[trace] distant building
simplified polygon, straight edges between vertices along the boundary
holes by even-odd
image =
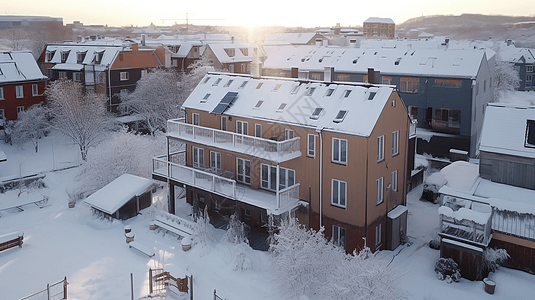
[[[38,29],[49,28],[49,26],[63,26],[63,18],[56,18],[45,16],[18,16],[0,15],[0,29],[8,29],[21,27],[24,28]]]
[[[262,49],[256,45],[251,43],[246,43],[232,42],[230,43],[214,43],[208,44],[203,54],[206,57],[212,62],[213,67],[217,70],[225,70],[230,73],[245,74],[250,74],[251,70],[251,64],[254,57],[258,57],[262,62],[265,58],[265,56]]]
[[[390,18],[383,18],[371,17],[363,22],[363,32],[366,37],[371,38],[373,37],[378,38],[395,38],[395,25],[394,21]]]
[[[511,40],[507,40],[504,45],[501,46],[499,50],[499,54],[498,58],[509,63],[513,64],[515,69],[519,75],[520,83],[519,81],[520,86],[518,88],[519,91],[535,91],[535,49],[525,48],[516,48]]]
[[[26,109],[35,104],[41,103],[45,101],[44,93],[47,77],[43,75],[30,51],[0,51],[0,119],[14,120],[18,118],[18,113]]]
[[[264,42],[264,46],[285,45],[312,45],[316,44],[317,39],[321,42],[325,38],[323,35],[316,32],[306,32],[304,33],[289,33],[269,34],[266,38]]]

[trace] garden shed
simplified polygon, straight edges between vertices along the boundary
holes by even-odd
[[[96,211],[100,212],[107,216],[122,220],[128,219],[137,215],[139,211],[150,206],[152,199],[152,189],[157,185],[154,181],[133,175],[129,174],[124,174],[119,177],[101,189],[86,198],[85,203],[90,206]]]

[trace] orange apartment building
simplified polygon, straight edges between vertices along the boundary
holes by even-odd
[[[371,17],[363,22],[363,32],[366,37],[386,38],[395,39],[395,25],[394,21],[390,18],[383,18]]]
[[[269,214],[279,217],[295,216],[304,224],[317,230],[323,225],[327,236],[350,252],[364,247],[364,237],[372,250],[396,248],[406,230],[406,193],[408,145],[410,119],[395,86],[329,81],[330,74],[325,74],[326,81],[266,77],[221,73],[208,73],[183,104],[187,119],[168,120],[167,145],[177,141],[186,144],[185,150],[175,152],[168,146],[167,154],[153,159],[153,178],[168,182],[171,199],[175,199],[177,185],[185,187],[187,202],[228,215],[237,212],[242,221],[253,227],[265,225]],[[169,211],[174,214],[175,202],[170,200]]]

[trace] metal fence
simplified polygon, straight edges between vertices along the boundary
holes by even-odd
[[[20,299],[21,300],[54,300],[67,299],[67,287],[68,283],[66,277],[64,279],[55,283],[51,284],[47,284],[46,289],[40,291],[33,294]]]

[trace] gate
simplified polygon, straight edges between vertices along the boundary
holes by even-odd
[[[163,268],[155,269],[149,268],[149,294],[158,293],[164,293],[169,286],[175,287],[179,291],[185,293],[189,293],[191,300],[193,299],[193,276],[187,276],[184,278],[176,278],[172,276],[169,272],[165,272]]]

